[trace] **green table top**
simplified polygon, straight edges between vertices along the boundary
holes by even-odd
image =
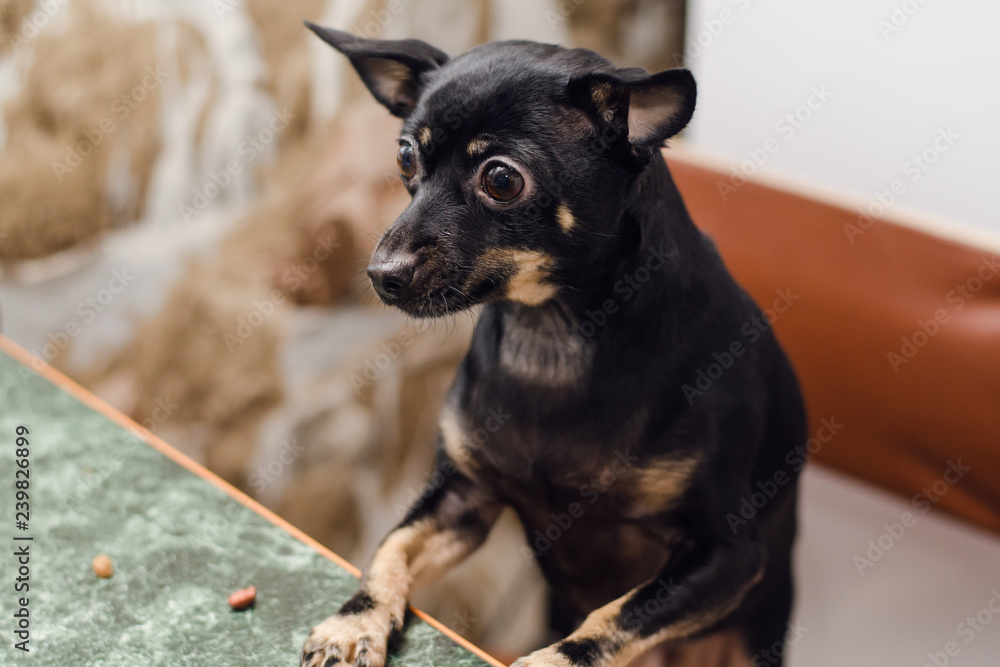
[[[32,663],[43,665],[298,665],[298,653],[310,627],[332,613],[357,587],[354,575],[261,514],[237,501],[227,490],[187,470],[140,438],[0,351],[0,540],[4,541],[0,587],[1,664]],[[475,667],[490,664],[416,617],[411,617],[388,665],[448,665]],[[15,515],[16,428],[21,424],[29,429],[30,513],[27,530],[17,529]],[[12,619],[23,596],[29,597],[29,654],[18,650]],[[227,595],[251,584],[258,588],[256,607],[241,613],[229,610]],[[29,592],[13,591],[20,565],[14,551],[28,545]],[[103,553],[114,559],[115,573],[111,579],[99,579],[90,568],[93,557]]]

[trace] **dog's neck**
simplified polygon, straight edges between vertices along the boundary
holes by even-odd
[[[689,288],[699,279],[707,262],[712,262],[713,251],[706,252],[706,239],[694,225],[662,155],[658,151],[649,166],[632,182],[618,228],[620,236],[627,234],[626,225],[631,224],[638,229],[638,238],[633,247],[627,250],[621,249],[611,263],[612,279],[619,280],[639,272],[658,258],[665,258],[663,265],[653,271],[646,291],[646,283],[636,293],[637,299],[635,308],[641,310],[650,302]]]
[[[509,303],[501,305],[498,312],[501,331],[498,352],[498,363],[513,376],[532,383],[553,387],[568,385],[582,381],[590,368],[594,353],[594,341],[580,333],[580,316],[562,300],[557,297],[540,306],[530,307]]]

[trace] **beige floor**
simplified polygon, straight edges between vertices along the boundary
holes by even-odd
[[[845,666],[902,667],[945,667],[995,667],[1000,664],[1000,539],[933,510],[923,515],[910,502],[816,465],[807,468],[803,481],[803,499],[797,557],[799,594],[796,617],[798,640],[790,643],[790,667],[841,667]],[[889,548],[880,555],[867,541]],[[905,512],[914,516],[908,527],[902,524]]]

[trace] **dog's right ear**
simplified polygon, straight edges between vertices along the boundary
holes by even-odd
[[[413,39],[399,40],[380,40],[363,38],[347,32],[326,28],[304,21],[305,25],[323,40],[348,57],[360,76],[375,98],[395,116],[405,118],[413,111],[424,83],[423,76],[426,72],[436,69],[447,62],[449,58],[447,54],[422,41]]]
[[[673,69],[651,74],[639,68],[624,68],[611,73],[593,73],[577,77],[569,81],[568,91],[575,104],[603,122],[622,131],[632,146],[643,149],[659,146],[686,126],[693,115],[696,98],[696,85],[692,74],[687,69]]]

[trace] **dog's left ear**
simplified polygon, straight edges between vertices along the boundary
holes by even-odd
[[[568,85],[569,97],[579,106],[607,124],[627,132],[628,142],[637,148],[648,148],[660,145],[685,127],[693,115],[696,98],[696,84],[690,70],[680,68],[667,70],[652,74],[638,68],[629,68],[610,73],[592,73],[573,78]]]
[[[373,96],[394,115],[403,118],[407,117],[416,105],[423,83],[423,75],[427,72],[438,68],[449,60],[449,55],[422,41],[413,39],[399,40],[379,40],[360,37],[347,32],[326,28],[304,21],[305,25],[323,40],[348,57]]]

